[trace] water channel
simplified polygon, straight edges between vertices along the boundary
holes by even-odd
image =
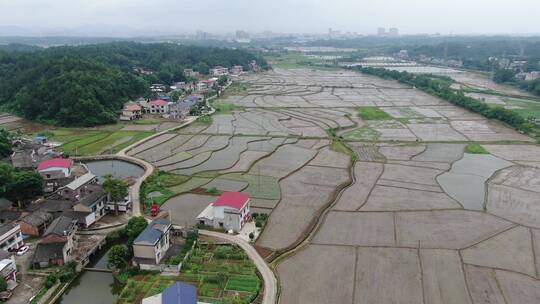
[[[55,304],[110,304],[115,303],[118,296],[122,290],[122,286],[114,280],[112,273],[91,271],[83,271],[69,287],[66,291]],[[109,247],[105,247],[105,249],[98,253],[86,267],[92,268],[105,269],[107,268],[107,255]]]

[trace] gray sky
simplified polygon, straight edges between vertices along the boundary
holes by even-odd
[[[403,34],[426,33],[456,34],[501,33],[540,33],[540,0],[323,0],[0,0],[0,27],[14,26],[28,28],[74,28],[91,26],[94,31],[99,31],[102,25],[115,27],[119,33],[140,29],[142,33],[150,31],[166,33],[194,31],[198,29],[211,32],[228,32],[240,29],[251,31],[297,32],[318,33],[326,32],[330,28],[366,34],[374,33],[377,27],[398,27]],[[103,29],[103,36],[109,34]]]

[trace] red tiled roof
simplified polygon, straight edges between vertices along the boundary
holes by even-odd
[[[158,100],[153,100],[149,102],[150,105],[163,106],[167,105],[168,103],[167,101],[160,99],[156,99]]]
[[[130,104],[125,106],[125,110],[130,111],[140,111],[141,109],[141,107],[139,105],[135,104]]]
[[[39,171],[54,167],[69,168],[73,165],[73,161],[71,159],[59,158],[52,158],[54,159],[46,160],[44,161],[39,164],[38,169]]]
[[[249,200],[249,196],[247,194],[239,192],[225,192],[218,197],[216,201],[213,202],[213,206],[225,206],[237,209],[239,210],[243,208],[248,201]]]

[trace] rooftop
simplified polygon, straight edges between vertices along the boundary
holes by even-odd
[[[85,191],[82,197],[79,202],[79,203],[84,205],[86,206],[90,206],[103,197],[105,194],[102,186],[98,185],[92,185],[94,184],[90,185],[86,185]]]
[[[249,200],[249,196],[247,194],[240,192],[225,192],[218,197],[216,201],[214,201],[212,205],[215,207],[219,206],[223,206],[230,207],[236,209],[241,209],[246,205]]]
[[[47,160],[41,162],[38,167],[39,171],[51,168],[56,168],[54,167],[63,168],[69,168],[73,165],[73,161],[71,159],[61,158],[55,158]]]
[[[54,242],[50,243],[37,243],[36,250],[33,259],[33,263],[40,262],[47,262],[53,259],[63,258],[63,249],[65,245],[65,242]]]
[[[72,190],[75,190],[88,183],[93,180],[96,176],[93,174],[89,172],[76,179],[67,185],[64,187],[66,187]]]
[[[139,235],[135,240],[133,244],[144,245],[153,245],[157,243],[161,238],[166,230],[172,223],[167,219],[156,219],[149,224]]]
[[[19,225],[13,222],[8,223],[2,224],[0,226],[0,236],[2,236],[10,231]]]
[[[162,304],[197,304],[197,292],[195,287],[191,285],[181,282],[176,282],[175,284],[169,287],[163,291],[162,296]]]
[[[168,102],[162,99],[156,99],[158,100],[153,100],[148,103],[151,105],[160,106],[164,106],[168,104]]]
[[[24,217],[21,221],[22,221],[32,226],[39,226],[48,222],[52,220],[53,216],[49,213],[39,210],[38,210]]]
[[[45,231],[44,236],[46,236],[50,234],[54,234],[62,236],[66,235],[66,232],[70,232],[75,224],[76,224],[76,220],[73,219],[69,217],[63,216],[59,216],[61,217],[56,218]]]

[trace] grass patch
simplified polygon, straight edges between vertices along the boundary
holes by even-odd
[[[230,114],[232,111],[242,109],[242,107],[239,107],[231,103],[228,103],[221,100],[216,100],[210,105],[216,110],[216,114]]]
[[[144,118],[142,119],[134,120],[132,123],[136,125],[147,125],[160,124],[161,122],[161,120],[156,118]]]
[[[359,115],[362,119],[367,120],[389,120],[393,119],[390,115],[377,107],[360,107],[356,109],[359,113]]]
[[[355,152],[345,143],[339,140],[333,140],[331,145],[331,149],[336,152],[345,154],[351,156],[352,159],[355,160],[357,159],[357,156]]]
[[[465,153],[474,154],[489,154],[489,152],[483,147],[479,144],[475,143],[471,143],[467,145],[465,149]]]
[[[149,206],[153,203],[161,205],[165,203],[169,199],[177,194],[172,188],[185,184],[193,178],[188,176],[178,175],[163,171],[158,171],[158,172],[147,178],[143,183],[141,187],[141,199],[145,206]],[[161,195],[151,198],[147,195],[153,192],[160,192]]]
[[[380,136],[380,132],[377,131],[373,129],[367,127],[363,127],[348,132],[342,135],[345,140],[354,141],[371,140],[369,141],[377,140]]]

